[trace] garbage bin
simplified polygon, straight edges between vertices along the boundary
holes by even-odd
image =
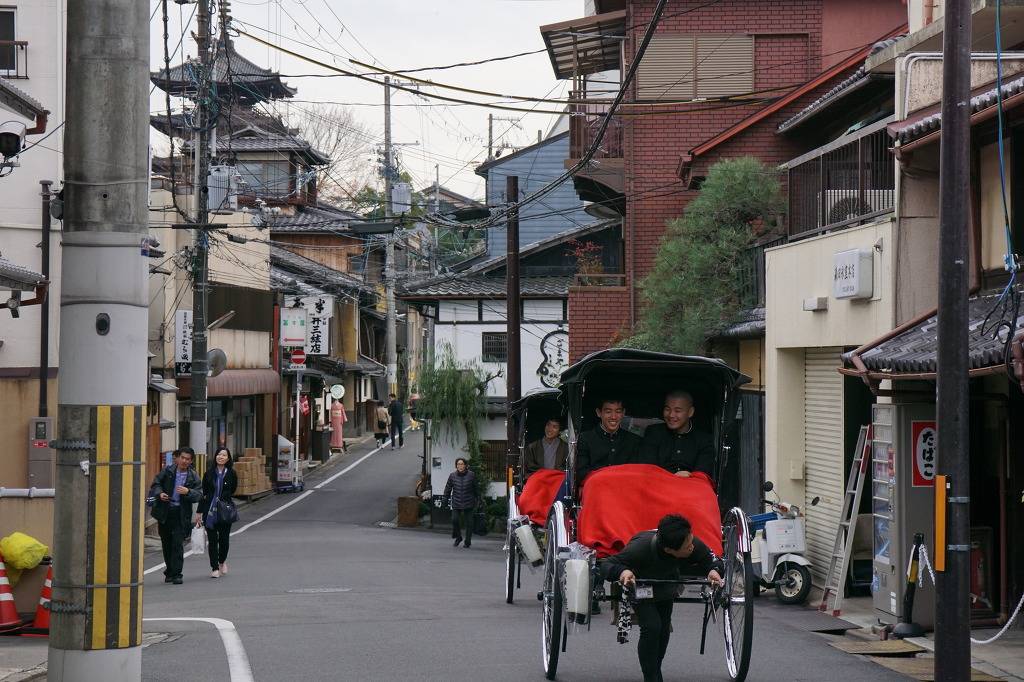
[[[321,462],[325,462],[330,456],[330,432],[325,430],[313,431],[312,446],[312,454],[313,458]]]

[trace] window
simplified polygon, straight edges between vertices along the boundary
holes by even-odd
[[[16,39],[15,30],[15,10],[11,8],[0,8],[0,75],[14,75],[17,69],[17,55],[14,43]]]
[[[754,83],[754,36],[743,34],[667,34],[654,36],[639,67],[637,75],[637,100],[684,100],[698,98],[715,98],[752,92]]]
[[[482,360],[485,362],[507,362],[507,340],[505,332],[486,332],[482,334]]]
[[[279,197],[287,196],[291,192],[290,183],[289,162],[263,161],[251,161],[237,163],[237,170],[249,190],[258,196]]]

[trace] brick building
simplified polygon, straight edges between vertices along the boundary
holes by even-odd
[[[811,135],[789,136],[778,133],[779,125],[857,70],[875,42],[901,31],[907,18],[900,0],[723,0],[711,3],[699,0],[673,0],[667,6],[622,107],[607,130],[594,160],[573,179],[580,196],[623,216],[623,267],[619,278],[603,279],[604,286],[573,287],[569,296],[570,353],[573,360],[611,344],[635,325],[641,303],[637,286],[652,267],[667,221],[679,217],[697,192],[708,167],[723,158],[753,155],[773,167],[819,144]],[[573,115],[570,124],[570,166],[588,150],[607,106],[603,104],[629,67],[657,4],[656,0],[596,0],[587,3],[588,17],[540,27],[557,77],[573,80]]]

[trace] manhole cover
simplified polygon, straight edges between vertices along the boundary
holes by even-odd
[[[330,587],[320,587],[318,588],[303,588],[288,590],[287,593],[302,594],[314,594],[337,593],[341,593],[350,592],[352,588]]]

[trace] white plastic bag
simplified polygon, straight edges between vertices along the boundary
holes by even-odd
[[[207,536],[206,531],[201,525],[193,528],[190,539],[191,546],[191,550],[194,555],[202,555],[206,553],[207,541]]]

